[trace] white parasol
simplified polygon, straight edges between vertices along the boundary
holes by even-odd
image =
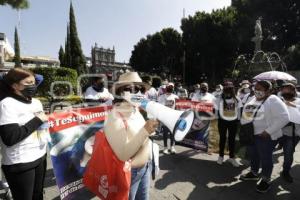
[[[258,75],[253,78],[255,80],[279,80],[288,81],[292,82],[297,83],[297,79],[289,74],[284,72],[276,71],[267,71],[269,72],[264,72]]]

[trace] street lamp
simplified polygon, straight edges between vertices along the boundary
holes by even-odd
[[[202,73],[200,77],[201,82],[202,82],[207,80],[207,77],[205,73]]]

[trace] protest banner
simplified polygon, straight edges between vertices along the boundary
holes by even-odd
[[[51,138],[49,143],[51,160],[52,160],[53,168],[56,179],[56,182],[60,192],[60,198],[68,200],[75,199],[87,199],[89,195],[92,196],[84,186],[82,181],[86,166],[90,158],[93,151],[93,146],[95,137],[95,133],[103,128],[104,121],[111,107],[103,106],[96,107],[75,109],[74,109],[60,113],[54,113],[49,117],[50,133]]]
[[[208,141],[209,131],[210,121],[214,116],[214,108],[212,103],[199,102],[195,102],[190,100],[177,99],[179,100],[176,100],[176,109],[179,110],[186,110],[191,109],[193,110],[195,114],[195,118],[191,129],[189,132],[181,142],[177,142],[176,144],[188,147],[205,152],[209,151],[208,150]]]

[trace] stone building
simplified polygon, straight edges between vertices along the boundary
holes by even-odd
[[[116,62],[115,59],[116,51],[115,53],[115,48],[111,49],[110,48],[106,49],[102,47],[98,47],[97,43],[92,47],[91,56],[91,64],[92,62],[91,71],[93,73],[98,73],[105,74],[108,78],[108,80],[113,81],[117,80],[119,75],[127,71],[131,71],[133,69],[126,63]]]
[[[0,66],[2,66],[3,67],[5,62],[9,60],[12,60],[14,56],[14,50],[10,44],[7,38],[4,33],[0,33]]]

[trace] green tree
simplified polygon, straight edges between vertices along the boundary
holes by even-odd
[[[77,31],[76,22],[74,11],[72,3],[70,4],[69,23],[69,33],[70,59],[70,65],[67,67],[71,67],[77,70],[77,72],[79,75],[85,73],[86,71],[86,61],[81,48],[81,43],[79,39]]]
[[[65,62],[64,64],[65,60],[65,54],[64,50],[62,46],[60,46],[59,52],[59,56],[60,66],[63,67],[65,66]]]
[[[12,8],[17,9],[25,9],[29,7],[29,2],[26,0],[0,0],[0,5],[10,5]]]
[[[20,51],[19,40],[17,28],[15,28],[14,39],[14,49],[15,53],[13,61],[15,62],[15,67],[21,67],[21,62]]]
[[[164,47],[163,48],[163,66],[164,66],[169,69],[169,73],[172,75],[177,75],[182,74],[182,65],[181,61],[182,55],[182,38],[180,33],[176,30],[172,28],[165,28],[167,29],[163,29],[160,33],[162,35]]]
[[[151,72],[152,69],[147,67],[148,66],[148,62],[147,58],[149,53],[149,42],[147,39],[143,38],[134,46],[134,51],[133,49],[132,54],[130,60],[130,64],[135,70],[145,72]]]
[[[182,20],[181,28],[183,32],[183,42],[184,50],[186,53],[186,79],[190,84],[200,82],[200,77],[204,74],[211,83],[215,84],[221,81],[226,73],[227,69],[232,67],[237,54],[238,47],[236,27],[236,20],[237,16],[235,10],[231,8],[215,10],[210,14],[203,12],[198,12],[194,15]]]
[[[70,41],[70,34],[69,23],[67,26],[67,34],[65,44],[65,48],[64,63],[65,67],[69,67],[73,66],[71,64],[71,56]]]
[[[130,59],[130,63],[135,69],[135,70],[160,74],[163,72],[173,75],[180,74],[180,69],[181,47],[181,36],[179,32],[171,28],[163,29],[163,30],[152,35],[148,35],[146,38],[142,38],[135,46]]]

